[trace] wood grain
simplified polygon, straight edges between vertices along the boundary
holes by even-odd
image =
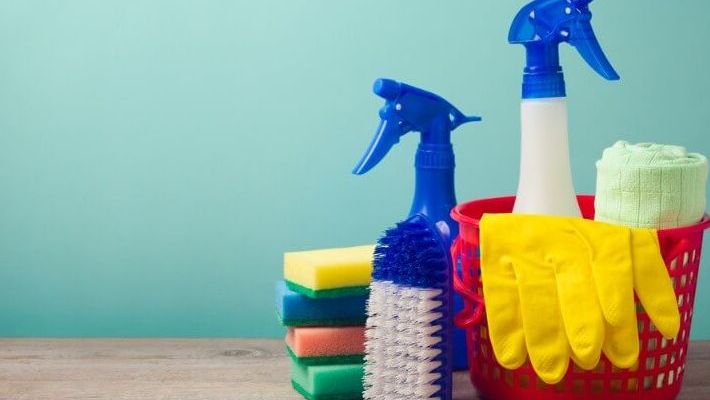
[[[285,354],[282,341],[254,339],[0,339],[0,400],[29,399],[35,400],[96,399],[174,399],[221,400],[229,399],[252,400],[296,400],[301,398],[292,392],[288,378],[289,362]],[[704,400],[710,398],[710,342],[694,342],[691,346],[683,393],[680,400]],[[465,373],[457,373],[455,399],[478,399]]]

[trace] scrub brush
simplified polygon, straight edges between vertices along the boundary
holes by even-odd
[[[458,227],[448,214],[456,204],[454,185],[454,154],[450,140],[451,132],[466,122],[480,121],[480,117],[467,117],[444,99],[432,93],[387,78],[375,81],[374,92],[387,101],[380,111],[381,123],[371,144],[353,172],[357,174],[364,174],[383,159],[391,147],[405,134],[413,131],[422,133],[416,157],[416,184],[413,204],[407,219],[386,231],[376,246],[368,307],[368,317],[365,335],[364,398],[373,400],[422,399],[451,399],[454,345],[457,353],[466,354],[462,334],[456,342],[453,329],[454,301],[451,278],[452,268],[449,252],[451,241],[458,233]]]
[[[368,317],[365,336],[366,342],[364,399],[415,399],[450,398],[452,362],[452,317],[453,311],[449,255],[437,232],[423,216],[418,215],[388,230],[376,248],[372,283],[368,306]]]

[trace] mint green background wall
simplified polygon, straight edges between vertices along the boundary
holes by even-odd
[[[486,122],[462,127],[456,134],[459,199],[512,193],[516,189],[518,161],[518,99],[523,50],[506,44],[507,26],[522,1],[479,0],[439,2],[294,0],[290,1],[20,1],[0,2],[0,335],[43,336],[278,336],[282,332],[274,320],[272,284],[280,274],[282,251],[373,242],[381,230],[408,210],[412,185],[411,168],[416,139],[405,139],[376,170],[362,178],[348,174],[375,129],[380,102],[369,91],[374,77],[395,77],[441,93],[467,112],[483,114]],[[710,38],[710,3],[704,1],[664,2],[599,0],[592,4],[600,39],[623,78],[622,84],[609,84],[594,75],[569,48],[561,52],[569,81],[571,145],[577,189],[582,192],[594,192],[594,160],[615,140],[673,142],[710,155],[710,80],[707,42]],[[710,271],[703,271],[696,307],[710,307]],[[710,316],[697,312],[693,336],[710,339]]]

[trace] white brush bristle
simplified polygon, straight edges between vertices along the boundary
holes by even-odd
[[[425,289],[399,286],[391,282],[371,282],[366,331],[366,352],[364,370],[364,400],[401,400],[430,399],[441,387],[433,383],[442,376],[432,371],[442,364],[432,360],[441,354],[441,350],[433,347],[442,340],[434,335],[443,328],[439,325],[431,324],[443,315],[435,310],[442,306],[442,302],[434,299],[442,294],[441,289]]]

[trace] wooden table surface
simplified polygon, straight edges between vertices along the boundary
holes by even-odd
[[[296,400],[301,398],[292,391],[288,378],[289,362],[281,340],[235,339],[0,339],[0,400],[29,399],[35,400],[94,399],[183,399]],[[691,344],[684,387],[680,400],[710,400],[710,342],[695,342]],[[456,399],[478,399],[465,373],[456,373]]]

